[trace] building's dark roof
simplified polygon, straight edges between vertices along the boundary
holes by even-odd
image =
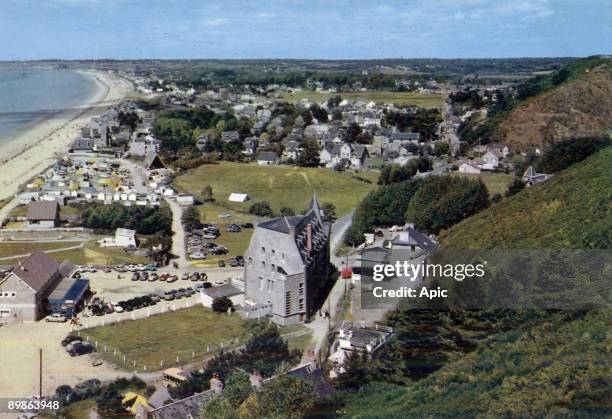
[[[309,363],[295,368],[287,373],[287,375],[303,379],[311,384],[315,392],[319,398],[325,398],[331,396],[334,392],[332,387],[327,381],[322,370],[320,369],[314,369]]]
[[[151,407],[155,408],[159,408],[163,406],[168,401],[172,401],[172,398],[167,388],[161,385],[148,399],[148,403]]]
[[[275,161],[278,159],[278,155],[274,152],[262,152],[258,154],[257,159],[259,161]]]
[[[82,138],[74,141],[71,148],[73,150],[84,150],[86,151],[93,150],[94,146],[95,143],[93,139],[86,138]]]
[[[404,245],[408,246],[415,245],[426,251],[433,251],[437,249],[437,245],[425,235],[414,228],[408,227],[391,241],[392,244],[397,245]]]
[[[26,216],[29,221],[54,220],[58,217],[59,207],[57,201],[35,201],[29,203],[27,209],[27,214]]]
[[[229,284],[224,284],[224,285],[212,287],[204,289],[204,293],[213,298],[231,297],[237,295],[242,294],[242,291],[234,286]]]
[[[200,417],[202,409],[206,404],[216,393],[212,390],[207,390],[207,391],[193,395],[193,396],[165,405],[149,412],[149,418],[162,419],[167,419],[186,418],[191,417],[195,418]]]
[[[257,228],[263,228],[288,234],[290,233],[291,228],[295,228],[304,218],[303,214],[296,216],[288,216],[276,218],[259,224]]]
[[[58,275],[59,263],[52,257],[40,250],[35,250],[27,259],[13,270],[13,274],[22,280],[36,292],[37,292],[44,288],[46,284]]]
[[[61,304],[67,301],[77,302],[81,300],[89,287],[89,280],[85,279],[79,279],[65,278],[58,283],[58,284],[48,297],[49,302],[52,304]]]
[[[163,161],[159,156],[157,153],[152,153],[147,156],[145,160],[145,168],[149,170],[154,169],[156,169],[167,168],[167,167]]]

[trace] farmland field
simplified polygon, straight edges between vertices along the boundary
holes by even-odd
[[[201,193],[205,185],[211,185],[216,205],[239,212],[246,213],[253,202],[267,201],[276,214],[282,207],[291,207],[297,213],[307,208],[315,191],[320,204],[334,203],[338,217],[349,213],[376,184],[378,173],[372,172],[334,172],[330,169],[312,168],[301,168],[289,166],[260,166],[256,164],[247,164],[227,162],[216,164],[203,165],[176,178],[173,184],[179,191],[192,193],[201,197]],[[251,199],[244,203],[229,202],[228,197],[233,192],[247,193]]]

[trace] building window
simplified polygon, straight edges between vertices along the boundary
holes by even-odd
[[[261,247],[261,253],[264,254],[265,254],[265,247]]]
[[[281,253],[281,259],[284,260],[285,258],[285,253]]]
[[[304,310],[304,299],[299,299],[299,310],[302,311]]]
[[[288,315],[291,313],[291,292],[289,291],[286,292],[285,307],[285,314]]]
[[[264,270],[265,270],[266,264],[265,266],[265,261],[262,261],[261,264],[261,269]]]
[[[271,272],[275,272],[276,268],[275,264],[271,264]]]
[[[304,294],[304,283],[299,283],[298,288],[299,294],[302,295]]]
[[[262,277],[259,277],[260,287],[259,286],[260,290],[263,290],[264,286],[264,282]]]
[[[275,249],[271,249],[271,253],[274,257],[275,253]]]
[[[249,257],[248,260],[248,264],[251,265],[252,265],[253,260],[252,257]]]

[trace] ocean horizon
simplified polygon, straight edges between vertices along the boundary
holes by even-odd
[[[0,67],[0,144],[10,138],[16,133],[33,125],[43,119],[78,107],[92,95],[96,87],[95,82],[87,76],[73,70],[23,67]]]

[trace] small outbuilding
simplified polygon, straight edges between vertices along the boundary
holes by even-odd
[[[250,198],[248,194],[244,193],[231,193],[228,199],[231,202],[238,202],[243,203],[249,200]]]
[[[29,203],[27,207],[27,213],[26,215],[28,228],[54,228],[59,224],[60,218],[60,209],[57,201],[54,200],[50,201],[34,201]]]

